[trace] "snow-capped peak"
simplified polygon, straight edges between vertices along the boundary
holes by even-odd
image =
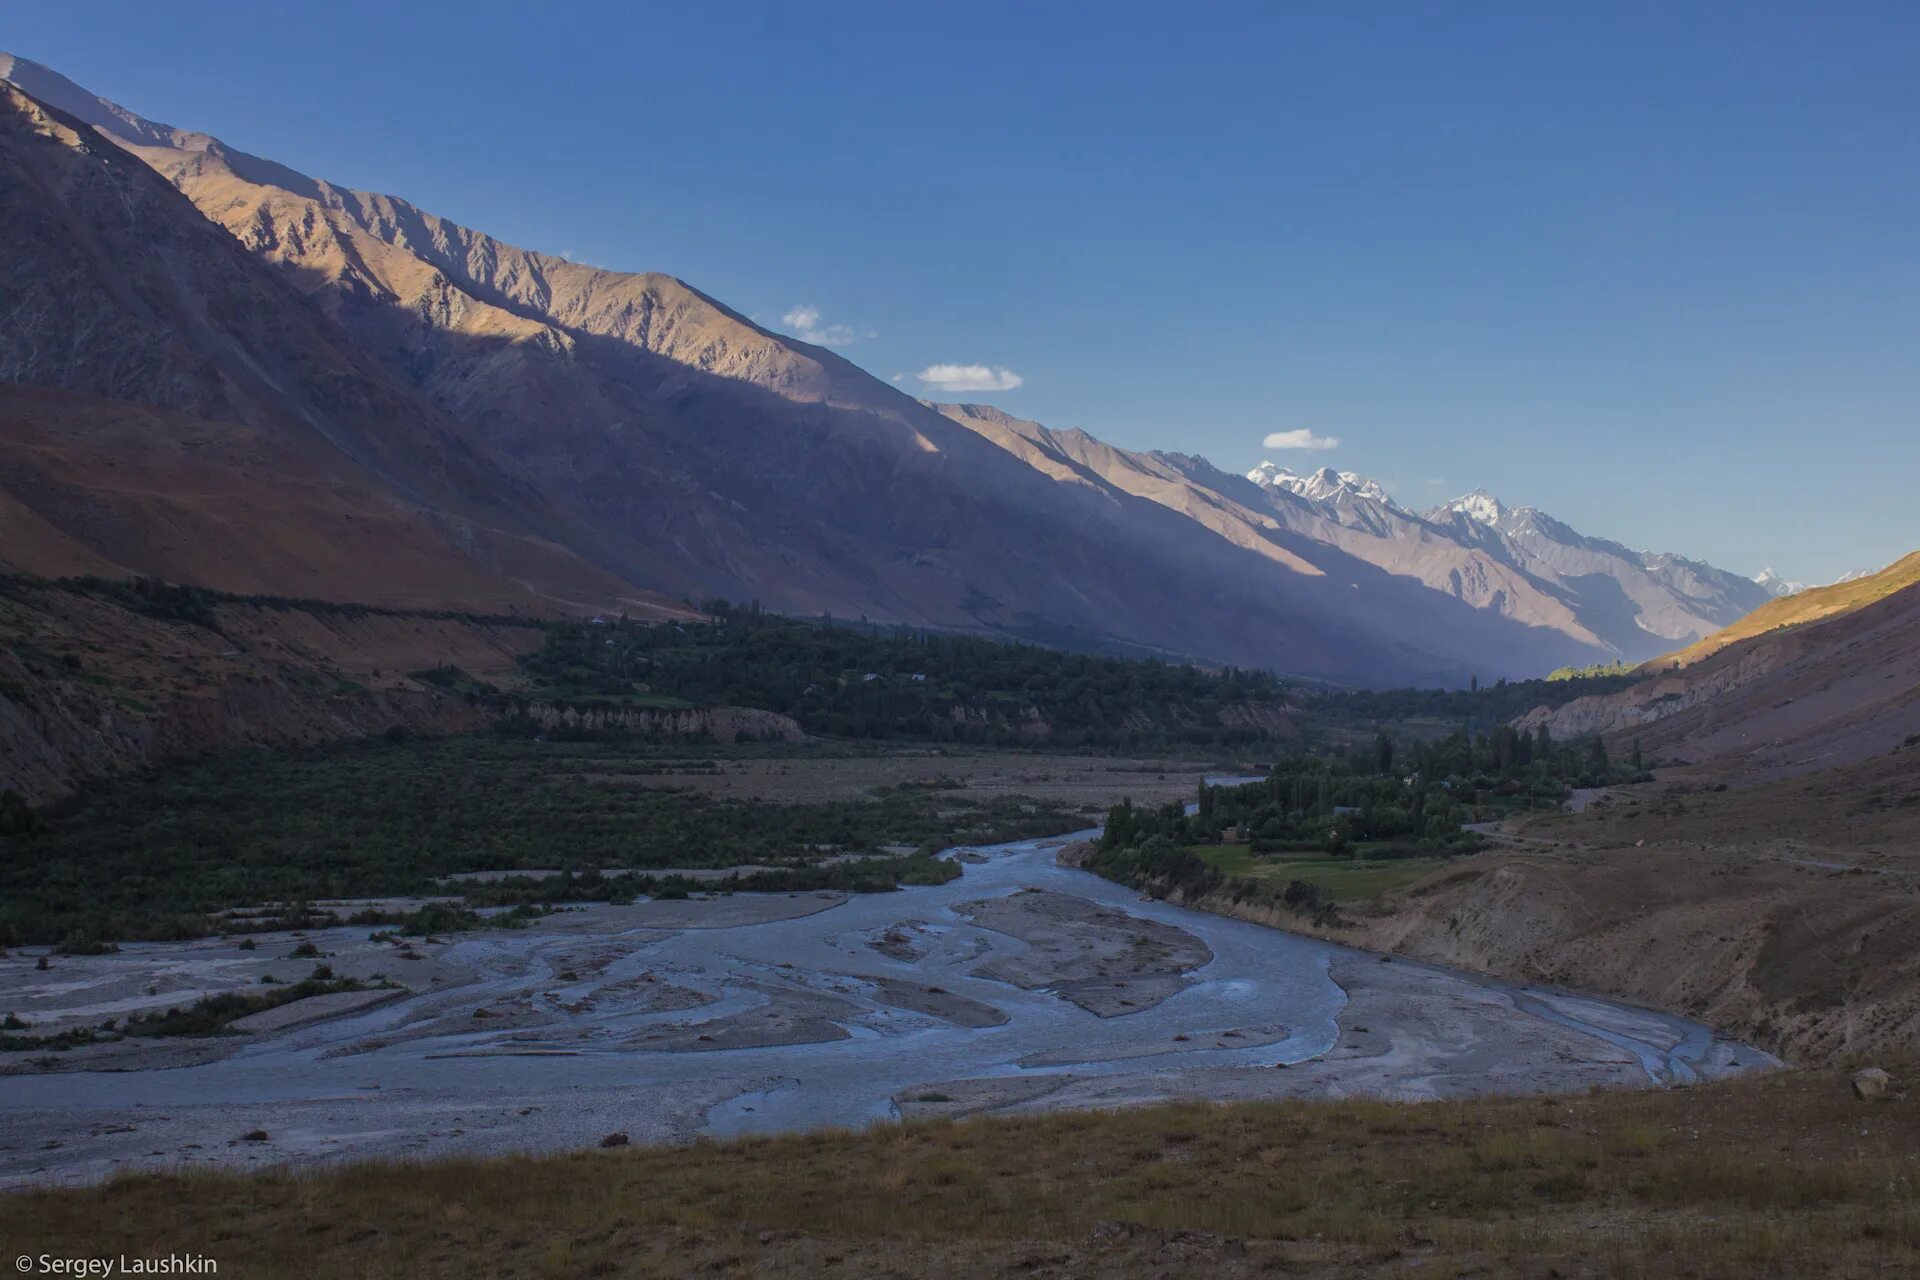
[[[1364,499],[1390,506],[1395,505],[1387,491],[1376,482],[1351,471],[1336,471],[1332,468],[1323,468],[1306,475],[1299,474],[1284,466],[1268,461],[1264,461],[1246,473],[1246,478],[1265,488],[1286,490],[1315,501],[1333,501],[1343,497]]]
[[[1480,487],[1471,492],[1448,503],[1442,510],[1461,513],[1481,524],[1498,527],[1509,510],[1496,498]]]
[[[1806,583],[1787,580],[1769,565],[1759,574],[1754,576],[1753,581],[1775,598],[1796,594],[1806,589]]]

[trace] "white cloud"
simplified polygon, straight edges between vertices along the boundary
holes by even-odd
[[[1267,449],[1321,451],[1337,448],[1341,443],[1341,437],[1317,435],[1306,427],[1292,430],[1275,432],[1264,437],[1263,444]]]
[[[933,389],[948,392],[1007,391],[1022,386],[1024,379],[1006,367],[990,367],[983,365],[947,364],[931,364],[914,376],[922,383]]]
[[[858,341],[856,331],[850,326],[842,324],[822,325],[823,315],[817,307],[803,303],[791,309],[782,318],[782,323],[787,326],[794,336],[806,342],[823,346],[844,346]],[[868,337],[878,336],[869,331]]]

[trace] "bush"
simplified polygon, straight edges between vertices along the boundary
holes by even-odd
[[[99,955],[117,953],[120,949],[116,943],[98,938],[89,933],[72,933],[55,944],[53,949],[56,954],[76,956]]]
[[[367,985],[354,979],[327,980],[319,978],[317,969],[316,976],[269,993],[234,991],[203,998],[185,1009],[177,1008],[134,1015],[127,1020],[124,1034],[141,1037],[180,1036],[207,1036],[227,1033],[230,1024],[240,1018],[313,996],[368,989]],[[270,977],[262,977],[262,983],[271,982]]]

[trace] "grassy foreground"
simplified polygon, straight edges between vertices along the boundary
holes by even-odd
[[[85,1190],[32,1192],[0,1198],[0,1240],[15,1251],[83,1256],[193,1252],[217,1258],[223,1276],[1093,1275],[1564,1276],[1659,1274],[1666,1277],[1885,1276],[1920,1273],[1920,1102],[1857,1103],[1837,1071],[1796,1071],[1680,1091],[1410,1104],[1355,1102],[1167,1106],[1138,1111],[926,1123],[665,1149],[622,1149],[555,1157],[347,1167],[313,1174],[140,1176]]]

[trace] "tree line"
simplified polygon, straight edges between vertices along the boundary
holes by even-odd
[[[1288,686],[1271,672],[1072,653],[1023,643],[902,627],[797,619],[711,600],[702,606],[714,619],[707,623],[636,625],[617,619],[554,627],[541,649],[521,659],[535,696],[562,702],[621,701],[664,706],[746,706],[787,714],[809,732],[838,738],[1141,749],[1174,744],[1247,745],[1272,739],[1266,730],[1220,724],[1219,709],[1234,704],[1284,709]],[[455,672],[436,677],[444,685],[459,684]]]

